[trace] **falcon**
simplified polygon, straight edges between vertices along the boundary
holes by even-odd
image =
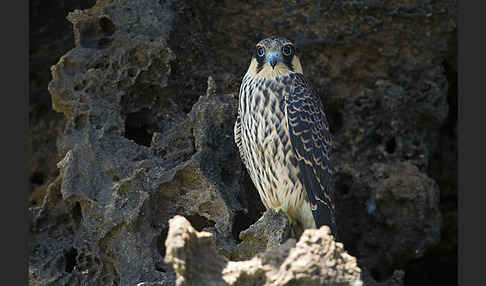
[[[234,129],[235,140],[242,160],[266,208],[285,212],[294,229],[302,231],[309,228],[318,228],[323,225],[329,226],[332,234],[336,236],[334,194],[331,178],[332,174],[330,159],[332,141],[329,126],[320,97],[303,75],[302,67],[294,44],[286,38],[278,37],[270,37],[262,40],[256,44],[248,69],[243,78],[239,93],[238,114]]]

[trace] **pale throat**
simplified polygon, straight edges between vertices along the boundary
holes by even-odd
[[[250,65],[247,72],[253,77],[273,78],[274,77],[294,72],[303,74],[302,65],[301,67],[300,61],[297,56],[294,56],[291,63],[294,69],[293,71],[288,68],[285,64],[281,62],[276,65],[273,69],[272,66],[266,63],[261,70],[257,74],[258,61],[254,58],[252,58]]]

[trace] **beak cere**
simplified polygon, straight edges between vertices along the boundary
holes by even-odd
[[[268,63],[272,66],[273,70],[277,64],[281,59],[281,56],[279,52],[270,52],[267,56],[267,63]]]

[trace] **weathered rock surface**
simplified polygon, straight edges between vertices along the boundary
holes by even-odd
[[[238,260],[249,259],[259,253],[269,249],[275,248],[279,246],[291,237],[291,227],[286,216],[284,215],[280,215],[272,210],[270,210],[265,213],[264,218],[252,225],[247,229],[241,232],[239,237],[242,241],[237,247],[230,257],[233,260]]]
[[[363,255],[363,263],[376,260],[383,265],[390,265],[388,271],[392,272],[394,267],[405,261],[409,261],[422,256],[424,251],[438,241],[440,237],[440,213],[438,209],[439,191],[437,184],[431,179],[419,171],[417,167],[407,162],[402,162],[392,165],[388,165],[376,163],[372,165],[365,181],[369,182],[368,187],[373,190],[370,198],[367,202],[367,214],[373,217],[372,223],[362,235],[363,237],[362,243],[367,243],[368,245],[358,245],[358,249]],[[375,246],[385,250],[386,255],[376,253],[371,250]],[[381,269],[386,269],[386,266],[381,266]],[[386,235],[386,241],[382,238]]]
[[[172,264],[177,275],[176,285],[315,285],[362,285],[360,278],[360,269],[357,265],[356,259],[345,252],[342,244],[335,242],[328,227],[324,225],[321,229],[306,230],[297,243],[292,239],[277,247],[269,249],[249,260],[236,262],[230,261],[217,253],[214,241],[211,234],[207,232],[197,232],[183,216],[176,216],[169,220],[169,230],[166,242],[166,254],[165,261]]]
[[[169,62],[175,57],[165,43],[171,23],[171,10],[151,1],[144,3],[127,1],[116,6],[107,2],[99,2],[91,10],[74,12],[68,15],[74,26],[77,47],[62,57],[52,69],[53,79],[49,86],[53,99],[53,107],[64,114],[68,120],[63,137],[59,145],[65,156],[58,164],[60,175],[50,186],[40,207],[30,208],[33,214],[30,271],[40,286],[50,283],[124,285],[132,285],[141,281],[158,281],[170,278],[173,273],[163,265],[164,245],[168,219],[175,214],[184,214],[200,227],[214,226],[218,231],[231,232],[233,214],[240,206],[231,190],[238,180],[226,175],[240,171],[239,162],[232,160],[223,171],[222,162],[237,157],[232,137],[225,133],[231,127],[235,115],[234,100],[229,96],[203,96],[190,114],[183,113],[171,98],[172,94],[165,89],[170,69]],[[137,133],[138,124],[147,127],[153,136]],[[224,143],[224,148],[216,149],[215,143]],[[131,27],[120,24],[132,21]],[[153,14],[155,10],[166,12]]]
[[[50,66],[56,63],[62,55],[74,47],[72,28],[66,18],[67,13],[75,9],[83,9],[91,7],[97,1],[91,0],[84,1],[74,0],[58,0],[50,1],[30,0],[29,5],[29,126],[29,170],[30,190],[29,206],[38,206],[46,192],[47,186],[59,173],[56,164],[64,156],[57,153],[56,142],[58,136],[62,135],[65,122],[63,115],[56,112],[52,109],[51,97],[46,86],[52,78],[49,71]]]
[[[455,148],[456,129],[454,79],[454,50],[456,2],[452,0],[384,3],[375,1],[249,1],[200,2],[196,1],[100,1],[91,9],[74,11],[67,16],[74,29],[75,48],[63,55],[52,69],[53,79],[49,85],[53,108],[65,116],[64,133],[58,140],[59,175],[41,186],[43,190],[31,206],[29,276],[31,285],[174,285],[176,276],[172,266],[164,262],[170,217],[184,215],[196,230],[210,232],[212,236],[191,231],[179,231],[201,248],[179,246],[180,253],[212,253],[222,261],[243,260],[227,262],[232,272],[220,272],[224,283],[238,283],[248,276],[266,278],[266,268],[281,276],[269,275],[269,283],[289,283],[298,272],[311,283],[320,283],[320,279],[338,279],[330,271],[319,277],[299,267],[299,258],[314,259],[318,270],[322,261],[334,261],[324,253],[309,257],[315,246],[325,242],[344,255],[341,246],[319,230],[302,236],[295,247],[288,241],[285,217],[269,212],[263,222],[254,223],[262,214],[262,204],[240,161],[233,139],[238,87],[248,64],[250,49],[263,37],[278,34],[294,39],[299,48],[305,74],[321,94],[336,144],[333,152],[339,238],[347,252],[356,257],[366,285],[400,285],[407,281],[419,281],[425,270],[412,267],[428,261],[428,270],[437,267],[441,249],[451,258],[457,248],[454,229],[456,214],[454,176]],[[288,259],[289,274],[278,257]],[[262,261],[273,253],[277,260]],[[222,277],[234,277],[234,282],[228,282]],[[439,167],[447,161],[448,170]],[[192,266],[183,270],[192,274]]]

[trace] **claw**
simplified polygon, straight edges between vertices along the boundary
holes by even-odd
[[[265,217],[265,213],[256,221],[259,222],[263,221],[264,217]]]

